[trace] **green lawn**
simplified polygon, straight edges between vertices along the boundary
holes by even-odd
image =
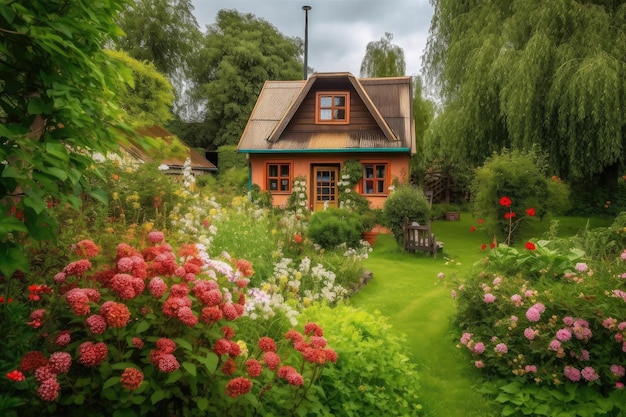
[[[387,317],[396,330],[407,335],[407,350],[420,368],[424,415],[430,417],[485,417],[498,415],[497,410],[489,409],[489,403],[477,391],[479,380],[477,372],[456,347],[459,335],[452,331],[451,320],[456,305],[450,295],[454,285],[451,281],[456,278],[462,279],[482,255],[480,244],[489,242],[486,236],[478,232],[470,233],[469,229],[476,221],[464,212],[460,221],[437,221],[433,223],[433,230],[439,240],[444,242],[444,254],[439,253],[436,259],[421,254],[417,255],[402,253],[390,235],[380,235],[373,251],[366,263],[366,268],[373,272],[374,277],[352,300],[353,305],[371,312],[378,310]],[[563,235],[573,234],[587,224],[587,220],[580,218],[561,219]],[[607,226],[611,221],[595,219],[591,226]],[[437,276],[442,271],[445,276],[441,281]],[[550,223],[544,220],[543,225],[547,229]]]

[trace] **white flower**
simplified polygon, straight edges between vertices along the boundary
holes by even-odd
[[[170,169],[170,167],[169,166],[165,164],[160,164],[162,165],[159,165],[158,169],[161,171],[166,171]]]

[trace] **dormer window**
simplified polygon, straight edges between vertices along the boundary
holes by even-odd
[[[350,97],[349,92],[317,92],[316,97],[316,124],[349,124],[349,107]]]

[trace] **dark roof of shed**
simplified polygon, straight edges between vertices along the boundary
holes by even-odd
[[[411,77],[404,77],[357,79],[348,72],[341,73],[314,73],[308,80],[288,81],[267,81],[263,87],[238,145],[238,152],[307,152],[378,151],[383,150],[415,153],[414,129],[412,111]],[[329,78],[343,78],[351,84],[380,128],[376,131],[360,131],[290,132],[288,136],[283,135],[286,127],[317,80]]]

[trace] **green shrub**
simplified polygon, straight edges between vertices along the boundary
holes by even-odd
[[[386,225],[390,228],[396,239],[400,243],[403,239],[403,234],[402,227],[405,220],[422,224],[426,224],[430,221],[431,213],[429,202],[422,190],[416,187],[409,185],[400,185],[388,197],[383,206],[383,211]]]
[[[334,348],[338,355],[337,363],[332,367],[325,367],[318,382],[326,396],[324,403],[335,417],[352,416],[366,417],[395,416],[419,416],[422,407],[419,401],[419,376],[416,368],[405,354],[406,348],[406,338],[394,330],[385,317],[373,315],[367,312],[339,303],[335,308],[316,304],[302,313],[303,318],[317,323],[323,328],[329,344]]]
[[[536,162],[537,156],[533,151],[525,152],[504,150],[501,154],[495,154],[485,162],[483,166],[477,169],[472,188],[472,211],[475,216],[484,220],[484,227],[489,236],[494,236],[500,241],[512,244],[526,228],[532,218],[541,219],[549,212],[553,212],[557,209],[562,210],[564,197],[566,193],[562,186],[549,187],[550,179],[545,176]],[[533,208],[533,214],[525,216],[524,211]],[[500,200],[504,197],[508,198],[509,204],[503,204]]]
[[[307,232],[307,236],[317,244],[324,248],[333,248],[345,242],[350,247],[354,247],[359,244],[363,227],[363,222],[361,216],[346,209],[330,208],[326,210],[316,212],[311,215]]]
[[[231,168],[248,168],[248,164],[246,158],[246,154],[240,153],[237,152],[236,146],[232,145],[225,145],[219,147],[218,152],[219,158],[219,162],[218,172],[225,171]]]

